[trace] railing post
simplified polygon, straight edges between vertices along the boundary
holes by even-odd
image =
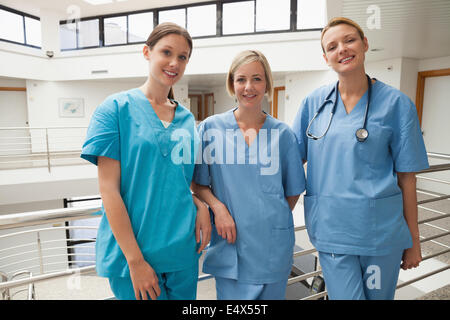
[[[42,274],[44,273],[43,264],[42,246],[41,245],[40,233],[38,231],[37,233],[37,246],[39,258],[40,269],[40,273]]]
[[[46,142],[47,154],[48,170],[49,174],[51,172],[50,161],[49,143],[48,132],[48,128],[45,128],[46,134]]]

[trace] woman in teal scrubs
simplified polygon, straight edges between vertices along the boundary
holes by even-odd
[[[295,135],[287,125],[262,111],[262,100],[266,94],[271,97],[273,85],[270,67],[265,57],[259,51],[244,51],[235,58],[228,73],[227,84],[228,92],[238,100],[238,106],[224,113],[209,117],[199,125],[199,134],[202,140],[202,158],[195,168],[193,189],[209,206],[214,221],[211,242],[206,254],[203,266],[203,272],[214,275],[216,282],[217,299],[284,299],[287,281],[293,263],[293,249],[295,238],[292,211],[299,196],[305,188],[303,167]]]
[[[201,201],[192,196],[190,189],[198,141],[194,118],[190,112],[173,99],[172,87],[182,76],[192,51],[192,40],[185,29],[170,23],[163,23],[154,28],[143,49],[143,54],[149,65],[149,74],[147,80],[141,87],[111,95],[95,110],[91,119],[86,140],[83,146],[81,157],[97,165],[100,191],[103,203],[103,215],[98,231],[96,247],[96,268],[100,276],[108,277],[113,292],[118,299],[195,299],[198,276],[198,255],[209,241],[211,227],[207,208]],[[177,161],[174,150],[183,150],[183,158],[189,161]],[[189,139],[177,139],[182,131]]]
[[[417,267],[421,260],[421,255],[417,211],[416,182],[415,173],[428,167],[427,156],[420,128],[415,106],[406,95],[380,81],[367,76],[364,67],[365,53],[368,49],[368,42],[359,25],[347,18],[333,18],[323,30],[321,42],[326,63],[338,74],[339,83],[324,86],[316,90],[304,99],[294,122],[293,129],[298,138],[303,160],[307,162],[307,181],[305,201],[305,220],[310,240],[318,251],[328,293],[330,299],[393,299],[400,268],[406,269]],[[322,105],[322,110],[314,117]]]

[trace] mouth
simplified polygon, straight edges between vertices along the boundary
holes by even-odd
[[[253,94],[245,94],[247,95],[242,95],[244,98],[249,99],[255,98],[257,95]]]
[[[343,59],[339,60],[339,64],[340,63],[346,64],[352,61],[355,57],[356,56],[351,56],[347,57]]]
[[[167,76],[171,78],[174,78],[179,74],[175,72],[166,71],[168,70],[163,70],[163,71]]]

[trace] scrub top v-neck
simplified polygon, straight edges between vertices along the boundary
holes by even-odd
[[[292,213],[285,197],[302,194],[305,186],[304,175],[300,154],[295,136],[287,125],[267,114],[264,124],[249,147],[238,125],[232,109],[227,112],[209,117],[200,124],[198,129],[202,142],[203,157],[201,162],[195,166],[194,180],[197,184],[209,186],[214,194],[227,208],[235,222],[237,235],[235,244],[231,244],[218,235],[213,219],[213,226],[211,242],[204,261],[203,271],[218,277],[233,279],[243,282],[260,284],[277,282],[286,279],[292,265],[293,248],[295,237]],[[270,164],[262,161],[261,154],[268,155],[271,160]],[[272,173],[268,168],[273,168]],[[215,148],[210,147],[214,144]]]
[[[127,209],[136,239],[146,261],[158,272],[168,272],[182,270],[197,262],[198,256],[196,252],[195,231],[196,208],[193,202],[190,188],[194,167],[196,153],[199,142],[193,115],[184,107],[177,104],[173,121],[166,129],[154,111],[149,101],[140,89],[136,88],[109,96],[95,111],[91,119],[81,157],[95,164],[99,155],[120,161],[121,174],[120,193]],[[124,256],[113,235],[103,208],[103,216],[99,227],[96,246],[97,260],[97,272],[102,276],[129,276],[129,270]],[[182,152],[184,160],[189,155],[189,161],[174,161],[174,156],[178,156]]]

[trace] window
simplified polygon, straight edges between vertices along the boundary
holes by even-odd
[[[145,13],[133,14],[128,16],[128,40],[130,43],[139,42],[145,42],[153,29],[153,12],[147,12]]]
[[[297,0],[297,29],[308,29],[323,28],[326,23],[326,5],[325,0]]]
[[[104,18],[104,42],[105,46],[109,45],[126,44],[127,42],[127,16],[119,16],[121,17]]]
[[[78,21],[78,48],[92,47],[99,46],[100,42],[99,41],[99,19],[94,19],[92,20]]]
[[[228,35],[251,34],[267,32],[292,32],[305,30],[320,29],[326,24],[326,0],[219,0],[202,3],[193,3],[126,13],[110,16],[83,18],[77,21],[60,21],[61,50],[80,49],[114,45],[142,43],[146,41],[153,29],[155,23],[172,22],[186,28],[193,38]],[[6,9],[6,18],[0,4],[0,39],[20,39],[23,32],[23,27],[19,20],[24,15],[17,14],[14,19],[15,10]],[[40,44],[40,34],[35,31],[40,20],[32,20],[37,18],[31,16],[25,20],[26,30],[25,42],[35,45]],[[14,20],[6,27],[5,21]],[[93,1],[107,1],[111,2],[115,0],[89,0]]]
[[[266,31],[281,30],[286,30],[290,29],[290,0],[279,0],[275,1],[271,0],[256,0],[256,32]]]
[[[191,36],[194,37],[216,35],[217,7],[214,3],[213,5],[200,6],[196,6],[187,8],[187,29]]]
[[[186,9],[182,8],[184,9],[179,9],[160,11],[159,14],[159,23],[168,22],[176,23],[177,24],[183,27],[186,27]]]
[[[244,33],[249,33],[254,32],[254,23],[255,5],[254,1],[242,1],[244,2],[223,3],[223,33],[224,35]]]
[[[61,50],[74,49],[78,48],[77,47],[76,30],[76,23],[66,23],[68,24],[64,24],[60,25],[60,42]]]
[[[23,16],[18,14],[14,13],[1,9],[0,10],[0,38],[11,41],[20,43],[24,43],[25,39],[24,38],[24,33]]]
[[[41,47],[41,25],[40,20],[35,19],[27,17],[25,17],[26,42],[26,44],[34,46]]]

